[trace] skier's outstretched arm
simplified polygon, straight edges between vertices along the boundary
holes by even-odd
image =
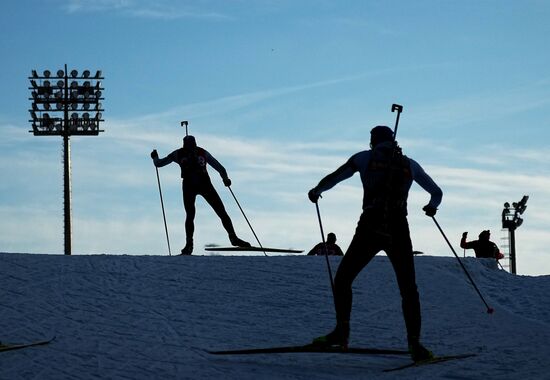
[[[176,161],[176,156],[175,152],[170,153],[169,155],[163,158],[159,158],[157,151],[156,152],[156,149],[151,152],[151,157],[153,160],[154,165],[157,167],[162,167]]]
[[[418,183],[422,188],[430,194],[430,200],[427,206],[428,207],[435,209],[440,205],[442,198],[443,194],[441,189],[416,161],[410,159],[411,168],[414,181]]]
[[[308,197],[312,203],[317,203],[321,193],[325,191],[330,189],[340,182],[351,177],[358,169],[353,160],[354,157],[351,157],[346,163],[339,167],[339,168],[322,179],[317,186],[312,189],[308,192]]]
[[[223,181],[226,186],[230,186],[230,181],[226,170],[221,163],[214,158],[209,152],[205,151],[207,163],[215,169],[220,175]]]
[[[321,195],[321,193],[330,189],[340,182],[341,182],[351,177],[357,170],[356,166],[351,159],[348,161],[333,172],[324,177],[319,183],[312,191],[314,190],[317,195]]]

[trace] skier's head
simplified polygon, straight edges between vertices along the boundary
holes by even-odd
[[[385,126],[375,126],[371,131],[371,138],[370,142],[371,148],[373,148],[380,143],[384,142],[393,141],[393,132],[389,127]]]
[[[490,238],[490,230],[483,230],[479,235],[479,240],[489,240]]]
[[[190,150],[194,150],[197,146],[194,136],[190,135],[187,136],[183,138],[183,147]]]
[[[332,244],[334,244],[336,241],[336,235],[332,232],[327,235],[327,243]]]

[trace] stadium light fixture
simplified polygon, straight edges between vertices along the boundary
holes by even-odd
[[[80,77],[76,69],[71,70],[69,75],[66,64],[63,70],[57,70],[56,78],[51,78],[51,70],[44,70],[42,77],[37,70],[32,70],[30,75],[31,107],[30,111],[32,132],[36,136],[61,136],[63,140],[64,194],[64,253],[70,256],[72,251],[71,236],[71,176],[70,153],[70,137],[75,135],[84,136],[95,136],[104,131],[100,129],[100,122],[104,121],[102,117],[103,108],[101,103],[103,86],[101,88],[102,72],[98,70],[94,77],[90,77],[90,71],[85,69]]]

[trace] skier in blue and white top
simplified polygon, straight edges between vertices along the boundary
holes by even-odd
[[[430,200],[423,209],[428,216],[434,216],[442,198],[442,191],[418,163],[402,154],[401,149],[394,140],[393,131],[386,126],[377,126],[371,130],[371,149],[354,154],[344,165],[322,179],[308,194],[310,200],[316,203],[323,192],[359,172],[363,186],[363,211],[351,243],[338,268],[334,281],[334,292],[337,317],[336,327],[330,334],[315,339],[314,344],[347,346],[349,335],[349,324],[352,306],[352,283],[359,273],[379,251],[384,250],[391,262],[395,272],[402,299],[402,305],[411,357],[416,361],[433,357],[432,353],[420,344],[421,319],[419,298],[416,282],[412,245],[407,218],[407,200],[410,187],[414,181],[430,194]]]

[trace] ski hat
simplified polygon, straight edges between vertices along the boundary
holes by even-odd
[[[479,239],[484,240],[488,240],[490,236],[490,230],[486,230],[482,231],[479,235]]]
[[[197,146],[194,136],[190,135],[186,136],[185,136],[183,140],[184,148],[189,149],[195,149]]]
[[[371,146],[374,147],[378,144],[382,142],[391,141],[393,141],[393,132],[389,127],[385,126],[375,126],[371,131]]]

